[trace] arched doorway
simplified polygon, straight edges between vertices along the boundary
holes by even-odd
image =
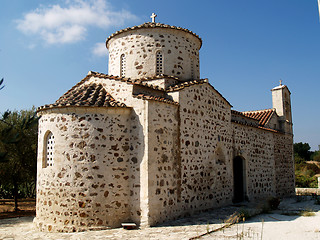
[[[234,196],[233,201],[234,203],[238,203],[244,201],[246,192],[245,189],[246,188],[245,185],[246,181],[245,180],[245,162],[243,158],[239,156],[238,156],[233,159],[233,169],[234,189]]]

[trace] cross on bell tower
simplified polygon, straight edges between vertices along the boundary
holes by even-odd
[[[153,23],[155,22],[155,18],[158,16],[154,13],[151,13],[153,14],[149,17],[151,18]]]

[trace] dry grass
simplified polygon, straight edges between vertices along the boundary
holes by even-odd
[[[18,201],[18,205],[19,211],[14,212],[14,201],[11,199],[1,199],[0,202],[0,219],[16,217],[29,216],[35,216],[35,199],[22,199]]]
[[[300,216],[308,217],[313,216],[315,216],[315,213],[311,211],[305,210],[306,211],[301,211],[300,214]]]
[[[315,212],[312,210],[303,210],[299,211],[286,211],[281,213],[282,215],[291,216],[302,216],[306,217],[315,216]]]

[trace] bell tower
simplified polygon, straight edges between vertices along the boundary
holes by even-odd
[[[292,121],[291,104],[291,100],[290,96],[291,94],[287,86],[282,84],[282,80],[280,80],[280,85],[272,89],[272,99],[273,107],[276,111],[276,112],[279,117],[279,122],[280,130],[286,133],[292,134],[293,133],[292,128]]]

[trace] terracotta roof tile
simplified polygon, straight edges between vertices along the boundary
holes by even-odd
[[[235,115],[239,115],[242,117],[243,117],[255,120],[255,121],[259,121],[258,125],[255,125],[248,122],[244,122],[236,120],[237,119],[232,119],[232,122],[248,126],[254,127],[268,131],[278,133],[282,133],[278,131],[270,128],[265,127],[265,126],[271,118],[275,111],[274,109],[267,109],[265,110],[253,111],[241,112],[233,110],[231,110],[231,113]]]
[[[78,86],[78,84],[71,89],[63,95],[53,104],[43,106],[38,108],[38,112],[44,109],[52,108],[56,108],[76,106],[81,107],[79,106],[86,107],[126,107],[126,105],[117,101],[108,93],[107,93],[105,89],[101,84],[91,83],[91,84]]]
[[[254,125],[244,123],[236,120],[232,120],[233,123],[235,123],[248,126],[257,128],[272,132],[277,133],[283,133],[276,130],[260,126],[252,126]]]
[[[263,110],[251,111],[242,112],[243,115],[249,117],[253,118],[259,121],[259,125],[263,127],[268,123],[275,111],[274,109],[267,109]]]
[[[143,77],[138,79],[144,81],[153,80],[167,78],[176,80],[182,82],[184,81],[175,76],[172,76],[164,74],[159,74],[161,75],[157,75],[150,77]]]
[[[258,128],[269,131],[277,133],[282,133],[276,130],[272,129],[260,126]]]
[[[155,96],[144,94],[136,94],[138,95],[134,95],[132,96],[139,99],[148,100],[152,100],[166,103],[175,105],[179,105],[179,103],[167,98]]]
[[[185,81],[177,84],[173,86],[169,86],[166,90],[167,92],[171,92],[180,90],[190,86],[195,85],[206,83],[208,83],[208,79],[197,79],[195,80]]]
[[[180,30],[191,34],[199,39],[200,43],[200,49],[202,45],[202,40],[198,35],[187,29],[179,27],[169,25],[160,23],[147,22],[140,25],[135,26],[126,28],[118,31],[114,33],[107,38],[106,43],[107,49],[108,47],[108,42],[115,36],[120,34],[124,32],[127,32],[133,30],[144,28],[163,28]]]
[[[231,113],[236,115],[240,115],[242,117],[248,118],[256,121],[260,121],[256,119],[256,118],[248,116],[249,115],[246,115],[242,112],[237,111],[235,110],[231,110]]]
[[[233,110],[231,110],[231,121],[234,122],[245,125],[254,127],[258,127],[259,125],[259,121],[256,119],[245,115],[241,112]],[[240,119],[236,117],[237,115],[240,116]],[[243,119],[244,121],[241,120]]]
[[[114,80],[128,83],[128,84],[144,86],[156,90],[165,91],[164,89],[156,85],[153,85],[145,82],[143,81],[149,80],[160,79],[164,77],[165,76],[155,76],[152,78],[148,78],[134,79],[121,77],[117,76],[109,75],[101,73],[90,71],[86,77],[86,80],[93,76],[94,77],[106,79],[110,79]],[[173,78],[175,77],[171,77],[169,78]]]

